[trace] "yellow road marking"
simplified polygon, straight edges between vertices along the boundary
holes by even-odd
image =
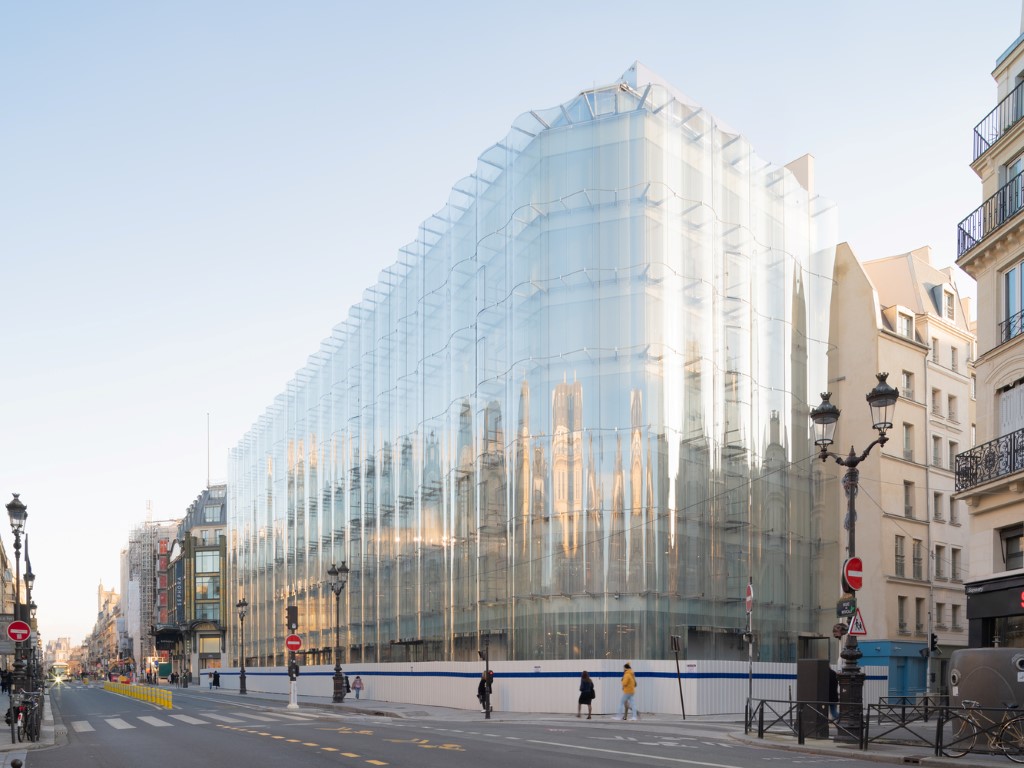
[[[319,744],[311,742],[303,742],[303,745],[308,746],[314,747],[318,747],[320,745]]]
[[[388,763],[380,761],[374,760],[367,760],[366,762],[370,763],[371,764],[381,766],[388,765]]]
[[[348,757],[355,758],[359,757],[359,755],[355,753],[349,753],[345,752],[347,753],[340,753],[344,756]]]
[[[334,752],[338,751],[338,749],[337,748],[327,747],[323,747],[322,749],[323,751]]]

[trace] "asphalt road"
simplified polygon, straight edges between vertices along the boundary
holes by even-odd
[[[757,764],[824,766],[843,764],[844,768],[866,768],[876,763],[843,757],[796,754],[743,744],[731,738],[738,724],[697,722],[681,727],[617,721],[610,718],[514,721],[446,721],[325,712],[312,709],[288,710],[281,704],[205,695],[202,691],[175,690],[173,711],[104,691],[101,687],[72,685],[53,689],[51,703],[58,721],[58,746],[29,752],[25,768],[176,768],[185,765],[249,768],[284,765],[321,766],[399,766],[417,768],[520,768],[524,765],[566,768],[622,768],[635,765],[696,766],[744,768]]]

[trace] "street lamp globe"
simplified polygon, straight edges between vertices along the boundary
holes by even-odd
[[[19,494],[15,493],[11,502],[6,505],[12,531],[18,537],[24,528],[27,517],[27,506],[22,503],[19,498]]]
[[[893,426],[892,421],[895,404],[899,398],[899,390],[888,384],[887,379],[888,373],[876,373],[878,383],[866,396],[872,415],[873,426],[882,435]]]
[[[810,414],[814,427],[815,445],[819,447],[824,454],[834,441],[834,435],[841,410],[830,401],[832,392],[821,393],[822,402],[811,410]]]

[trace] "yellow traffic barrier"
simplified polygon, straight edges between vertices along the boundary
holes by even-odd
[[[106,681],[103,686],[104,690],[152,703],[167,709],[173,709],[173,696],[171,691],[145,686],[116,682]]]

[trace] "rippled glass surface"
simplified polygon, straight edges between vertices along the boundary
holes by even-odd
[[[493,659],[652,658],[670,656],[670,636],[678,635],[686,658],[746,658],[744,594],[748,580],[754,581],[757,658],[764,661],[796,659],[800,636],[816,635],[834,622],[838,532],[810,435],[808,411],[825,387],[835,219],[832,204],[809,196],[789,171],[764,162],[742,136],[725,130],[662,83],[639,82],[634,69],[619,84],[583,93],[560,107],[521,115],[505,140],[481,154],[476,174],[457,183],[445,208],[431,218],[231,453],[229,483],[231,598],[247,598],[246,663],[282,663],[285,605],[297,603],[308,663],[332,661],[336,621],[343,662],[473,659],[486,634]],[[339,600],[324,583],[329,566],[344,561],[352,571]]]

